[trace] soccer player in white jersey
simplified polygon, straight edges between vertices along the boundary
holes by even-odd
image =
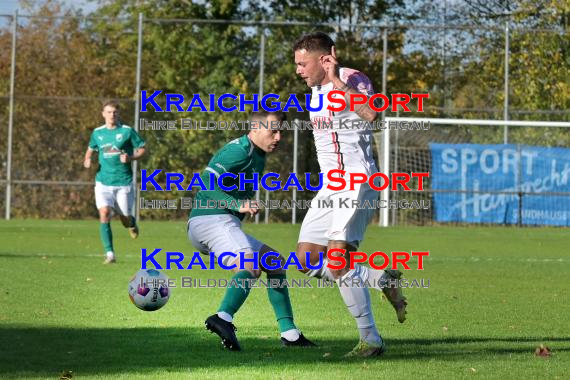
[[[145,155],[144,141],[135,130],[119,122],[119,107],[117,103],[110,101],[103,105],[102,115],[106,123],[95,129],[92,133],[84,158],[84,168],[91,168],[91,158],[94,152],[98,152],[99,167],[97,172],[95,190],[96,206],[99,212],[101,241],[106,252],[105,264],[115,263],[116,259],[113,244],[110,222],[113,208],[117,211],[124,227],[128,229],[132,238],[138,238],[139,230],[133,213],[134,195],[134,187],[132,181],[132,173],[131,162],[141,158]]]
[[[374,212],[372,209],[339,207],[341,199],[349,199],[347,204],[352,205],[352,200],[357,200],[360,204],[366,200],[370,202],[378,198],[378,193],[367,184],[356,184],[354,190],[345,189],[338,191],[327,190],[327,173],[335,169],[346,170],[346,177],[351,173],[363,173],[370,176],[378,171],[372,155],[372,131],[365,128],[340,128],[341,120],[350,119],[348,125],[352,127],[352,121],[374,121],[379,115],[367,105],[356,105],[354,113],[350,111],[349,94],[363,94],[369,97],[375,93],[369,79],[362,73],[354,69],[339,67],[333,40],[326,33],[316,32],[301,37],[294,45],[293,49],[297,73],[312,90],[311,107],[317,107],[322,96],[322,109],[310,114],[319,165],[324,179],[323,187],[316,196],[315,200],[333,200],[333,207],[318,208],[315,201],[303,221],[298,241],[297,250],[298,257],[302,260],[307,252],[311,252],[311,264],[318,262],[321,254],[325,252],[324,264],[320,270],[304,270],[308,275],[337,281],[342,298],[356,322],[360,335],[360,341],[347,357],[369,357],[383,354],[385,345],[376,327],[372,311],[369,291],[366,286],[343,286],[352,283],[371,284],[384,293],[396,311],[398,320],[404,322],[406,314],[406,300],[400,288],[382,286],[390,279],[400,279],[401,273],[396,270],[377,270],[356,264],[355,269],[350,270],[348,265],[341,270],[332,270],[326,267],[326,253],[328,249],[342,249],[346,252],[356,251]],[[328,110],[327,93],[333,90],[344,91],[347,105],[344,110],[337,112]],[[332,121],[334,128],[322,128]],[[336,257],[342,254],[333,253]]]

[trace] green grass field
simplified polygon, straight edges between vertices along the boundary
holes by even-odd
[[[297,323],[308,337],[319,344],[319,349],[284,349],[280,347],[277,327],[264,288],[254,289],[235,319],[243,353],[224,352],[218,339],[203,328],[204,319],[215,311],[224,289],[174,289],[169,303],[158,312],[142,312],[131,304],[127,295],[127,282],[140,266],[140,248],[159,248],[191,254],[192,248],[185,238],[183,222],[147,222],[142,224],[141,237],[133,242],[117,220],[113,222],[114,240],[119,262],[113,266],[103,266],[97,221],[16,221],[0,221],[0,378],[58,378],[63,371],[73,371],[73,378],[145,379],[214,378],[274,378],[289,379],[312,378],[397,379],[420,378],[531,378],[554,379],[570,377],[570,266],[569,233],[568,229],[524,228],[369,228],[362,251],[431,250],[423,271],[406,271],[406,278],[430,279],[430,289],[409,289],[406,293],[410,303],[407,323],[399,325],[391,307],[375,290],[371,292],[377,324],[388,345],[387,354],[372,360],[347,360],[342,357],[357,343],[358,335],[354,322],[343,304],[337,289],[290,289]],[[299,226],[247,224],[247,231],[285,253],[294,248]],[[229,273],[222,271],[172,271],[165,271],[170,277],[227,278]],[[547,358],[535,356],[534,349],[541,344],[549,346],[553,354]],[[289,277],[302,278],[301,274],[291,271]]]

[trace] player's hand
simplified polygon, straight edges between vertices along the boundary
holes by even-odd
[[[338,62],[336,56],[336,51],[334,46],[332,46],[331,53],[330,55],[325,55],[321,57],[320,61],[323,68],[329,80],[333,81],[338,78],[339,70]]]
[[[238,212],[246,214],[248,213],[252,216],[256,215],[259,211],[259,205],[257,201],[247,201],[243,203]]]
[[[88,169],[91,167],[91,159],[85,159],[83,163],[84,167]]]
[[[131,161],[131,157],[127,154],[126,153],[122,153],[120,156],[120,161],[123,163],[127,163]]]

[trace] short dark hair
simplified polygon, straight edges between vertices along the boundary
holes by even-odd
[[[113,100],[108,100],[104,102],[102,106],[102,110],[104,110],[105,107],[109,106],[115,108],[116,110],[120,110],[120,107],[118,102]]]
[[[316,51],[325,53],[330,54],[335,43],[326,33],[320,32],[313,32],[302,36],[296,41],[293,47],[293,51],[295,52],[299,50],[305,49],[308,51]]]
[[[274,111],[267,111],[263,109],[260,104],[259,109],[259,111],[255,112],[256,111],[252,112],[251,119],[251,121],[265,121],[269,115],[273,115],[277,118],[279,122],[282,122],[286,120],[286,116],[284,112],[280,110]]]

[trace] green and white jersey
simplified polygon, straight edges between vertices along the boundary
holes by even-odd
[[[210,189],[210,173],[214,173],[216,179],[224,173],[231,173],[236,175],[236,179],[225,177],[222,184],[229,187],[235,185],[237,189],[230,191],[223,191],[215,182],[213,190],[200,190],[196,196],[196,200],[203,208],[193,208],[190,214],[190,218],[203,215],[229,214],[236,215],[241,221],[246,215],[239,212],[239,200],[247,200],[252,198],[254,194],[253,184],[247,183],[245,185],[244,191],[239,191],[239,173],[244,173],[245,179],[253,179],[253,173],[257,173],[261,176],[264,169],[266,158],[266,153],[254,145],[246,134],[245,135],[228,143],[219,150],[213,157],[206,168],[201,174],[201,179],[205,185],[206,189]],[[214,200],[218,202],[222,200],[234,203],[226,208],[206,208],[206,200]]]
[[[104,125],[95,129],[91,135],[89,145],[90,149],[98,152],[99,168],[96,177],[96,181],[108,186],[125,186],[132,184],[132,174],[131,163],[122,163],[120,160],[120,154],[125,153],[132,156],[135,149],[143,147],[146,143],[135,130],[126,125],[118,124],[115,128],[111,129]]]

